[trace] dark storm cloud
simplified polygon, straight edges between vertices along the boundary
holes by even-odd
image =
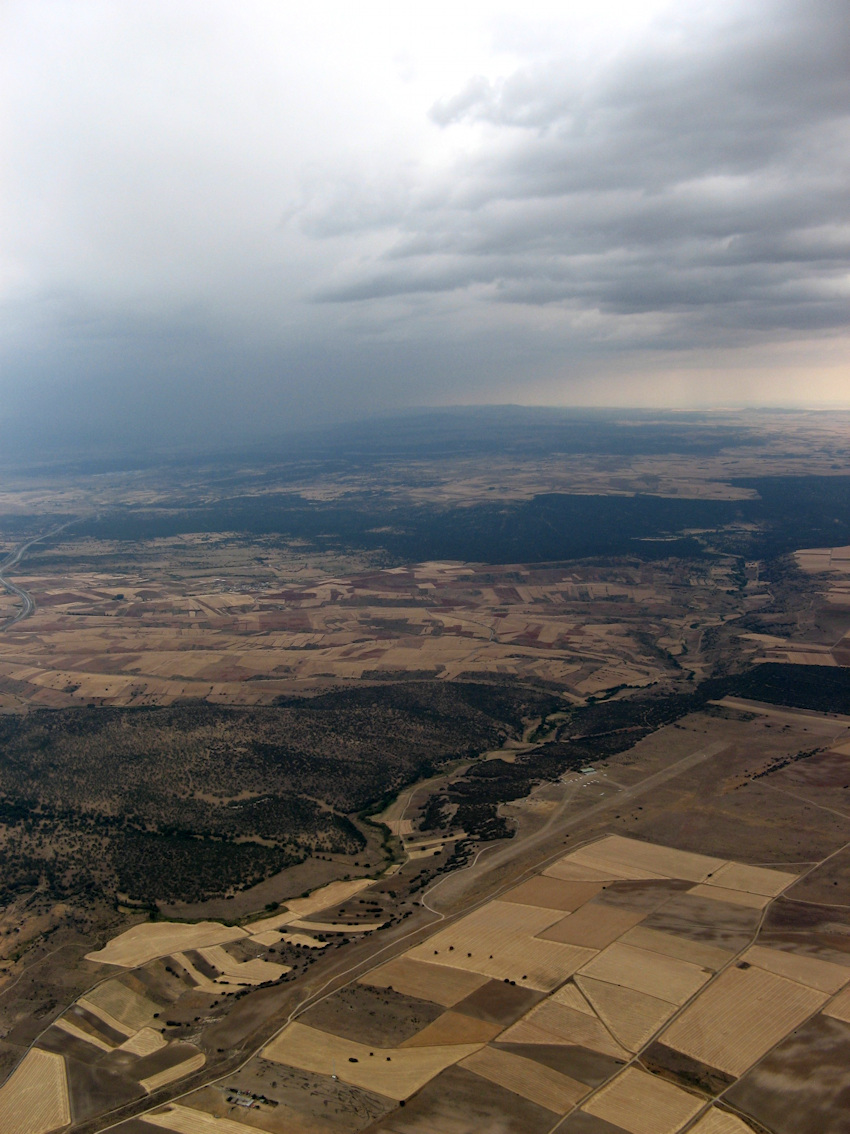
[[[850,129],[850,11],[843,2],[741,4],[712,26],[683,4],[641,44],[593,67],[578,68],[567,54],[532,61],[498,83],[477,77],[433,106],[430,117],[445,131],[476,125],[482,133],[473,151],[455,165],[441,187],[396,213],[394,245],[367,271],[358,270],[318,292],[324,300],[360,301],[468,288],[493,302],[593,309],[610,318],[598,331],[607,336],[620,315],[657,313],[665,323],[632,334],[676,347],[713,341],[719,332],[729,344],[780,331],[819,331],[847,326],[846,270],[850,248]]]
[[[0,451],[41,441],[156,443],[262,434],[414,404],[502,401],[662,404],[670,388],[683,404],[750,396],[749,371],[767,375],[754,396],[772,401],[777,362],[792,400],[815,387],[827,402],[848,396],[839,354],[846,342],[850,227],[850,52],[848,0],[673,0],[595,0],[594,6],[535,0],[469,0],[469,4],[322,1],[317,7],[231,0],[7,0],[0,49],[0,86],[8,161],[3,181],[4,243],[0,275]],[[717,389],[699,371],[711,364]]]

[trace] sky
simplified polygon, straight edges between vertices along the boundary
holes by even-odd
[[[658,406],[850,404],[850,66],[850,11],[845,0],[615,0],[315,1],[255,0],[5,0],[0,8],[0,443],[8,448],[219,443],[424,406],[487,404]]]

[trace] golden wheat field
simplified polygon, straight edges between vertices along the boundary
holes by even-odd
[[[448,1011],[444,1013],[426,1027],[400,1045],[407,1048],[414,1047],[427,1047],[456,1044],[485,1043],[495,1038],[503,1029],[501,1024],[473,1017],[457,1012]]]
[[[703,992],[661,1036],[666,1045],[738,1077],[795,1027],[822,1006],[827,998],[826,994],[753,966],[747,969],[733,968],[724,971],[711,986]]]
[[[585,976],[616,985],[620,985],[680,1005],[696,992],[709,978],[709,974],[696,965],[621,943],[615,942],[583,966],[579,973],[579,977]]]
[[[614,1037],[626,1048],[636,1053],[676,1011],[676,1005],[665,1000],[647,995],[630,988],[586,978],[578,978],[578,985],[592,1007]]]
[[[592,950],[541,939],[535,935],[560,918],[560,912],[494,900],[412,950],[408,954],[412,959],[470,970],[498,980],[511,979],[522,985],[549,991],[562,982],[594,954]]]
[[[620,836],[612,835],[566,855],[559,861],[563,863],[574,863],[607,874],[609,878],[633,879],[676,878],[699,883],[718,870],[725,864],[725,860],[664,847]]]
[[[166,1046],[166,1041],[160,1032],[152,1028],[144,1027],[120,1045],[120,1049],[134,1055],[145,1056],[152,1054]]]
[[[752,866],[734,862],[728,862],[714,872],[709,880],[712,885],[773,897],[779,894],[796,880],[797,875],[778,870]]]
[[[712,1108],[692,1126],[690,1134],[752,1134],[752,1128],[735,1116],[727,1112]]]
[[[600,1089],[582,1108],[586,1112],[632,1134],[676,1134],[688,1120],[695,1116],[703,1106],[702,1099],[683,1090],[664,1080],[630,1066],[610,1083]]]
[[[248,929],[252,935],[274,931],[327,909],[340,905],[369,886],[373,880],[367,877],[348,881],[333,882],[312,892],[308,897],[288,899],[286,911],[250,922]],[[209,942],[214,945],[220,942]]]
[[[520,1021],[501,1034],[500,1040],[506,1042],[550,1045],[554,1044],[577,1045],[618,1059],[629,1060],[631,1053],[618,1043],[604,1023],[594,1014],[548,1000],[533,1009]]]
[[[82,1006],[87,1008],[95,1014],[105,1013],[110,1017],[103,1022],[117,1021],[119,1025],[118,1030],[133,1032],[149,1024],[157,1009],[153,1002],[137,993],[117,979],[110,979],[98,985],[88,993]]]
[[[695,886],[688,892],[696,897],[704,898],[733,905],[738,905],[758,910],[764,909],[768,904],[770,900],[769,896],[736,889],[725,888],[719,885],[707,884],[700,884]]]
[[[134,968],[158,957],[183,950],[221,944],[247,936],[246,931],[237,927],[229,927],[217,922],[201,922],[194,924],[183,924],[164,922],[147,922],[132,927],[109,941],[103,949],[87,954],[86,959],[127,968]]]
[[[55,1021],[54,1026],[72,1036],[96,1047],[100,1050],[107,1052],[113,1050],[112,1046],[96,1035],[93,1032],[87,1031],[77,1025],[71,1020],[63,1017]]]
[[[621,943],[637,947],[675,959],[685,961],[702,968],[718,970],[731,960],[734,955],[731,951],[703,941],[696,941],[669,933],[638,925],[623,934],[620,939]]]
[[[256,1134],[256,1127],[226,1118],[215,1116],[204,1111],[178,1104],[171,1104],[166,1110],[145,1116],[145,1123],[181,1134]]]
[[[823,1014],[845,1022],[850,1023],[850,989],[846,989],[840,993],[827,1005],[823,1009]]]
[[[389,987],[400,993],[431,1001],[449,1008],[485,984],[488,978],[482,974],[419,961],[411,958],[409,954],[388,962],[360,977],[362,983],[382,987]]]
[[[816,958],[761,946],[754,945],[743,953],[741,961],[795,981],[810,988],[830,994],[836,993],[850,981],[850,968]]]
[[[45,1134],[70,1123],[71,1119],[65,1063],[61,1055],[32,1048],[0,1089],[0,1129],[5,1134]]]
[[[206,1059],[202,1052],[198,1052],[190,1057],[140,1081],[143,1088],[149,1094],[163,1086],[182,1078],[194,1071],[201,1069],[205,1065]]]
[[[453,1044],[434,1047],[383,1048],[371,1047],[294,1022],[286,1027],[263,1051],[264,1058],[309,1071],[337,1075],[343,1081],[399,1100],[407,1098],[447,1067],[463,1059],[483,1044]]]
[[[197,953],[223,975],[240,984],[259,984],[264,982],[277,980],[287,972],[292,971],[290,966],[258,959],[242,962],[237,961],[220,945],[200,947]]]
[[[558,1114],[566,1113],[577,1102],[589,1092],[587,1086],[538,1062],[486,1046],[462,1061],[461,1066],[470,1071]]]

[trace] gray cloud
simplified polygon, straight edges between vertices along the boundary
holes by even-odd
[[[626,32],[614,21],[602,32],[504,0],[458,10],[445,0],[423,5],[285,11],[273,0],[148,0],[143,9],[104,0],[9,0],[0,63],[11,162],[3,188],[6,217],[0,314],[0,439],[53,442],[244,435],[415,404],[553,397],[566,402],[656,398],[647,369],[702,367],[713,354],[744,369],[773,366],[780,345],[796,343],[796,366],[832,365],[846,331],[850,246],[850,27],[845,0],[720,0],[711,6],[677,2]],[[710,384],[698,376],[683,397],[711,398]],[[616,395],[598,383],[615,373]],[[718,377],[717,399],[730,396]]]
[[[476,76],[458,93],[439,100],[430,115],[444,131],[472,122],[486,131],[476,151],[459,162],[426,206],[396,213],[394,245],[370,269],[319,293],[321,298],[348,301],[487,285],[491,302],[578,305],[616,315],[655,311],[681,325],[669,341],[678,348],[690,333],[700,343],[726,329],[730,342],[767,333],[845,327],[850,204],[846,191],[850,134],[850,23],[844,3],[787,3],[738,6],[714,27],[686,15],[659,25],[653,38],[610,60],[591,76],[578,76],[568,57],[533,60],[500,82]]]

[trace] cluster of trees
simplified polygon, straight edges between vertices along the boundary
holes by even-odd
[[[250,886],[313,853],[358,854],[366,845],[355,814],[461,754],[475,754],[520,731],[524,718],[548,711],[558,703],[549,693],[462,683],[412,683],[336,692],[250,709],[213,706],[200,702],[155,709],[82,708],[0,717],[0,823],[5,823],[4,872],[0,889],[7,896],[38,887],[57,898],[124,893],[137,902],[198,901]]]

